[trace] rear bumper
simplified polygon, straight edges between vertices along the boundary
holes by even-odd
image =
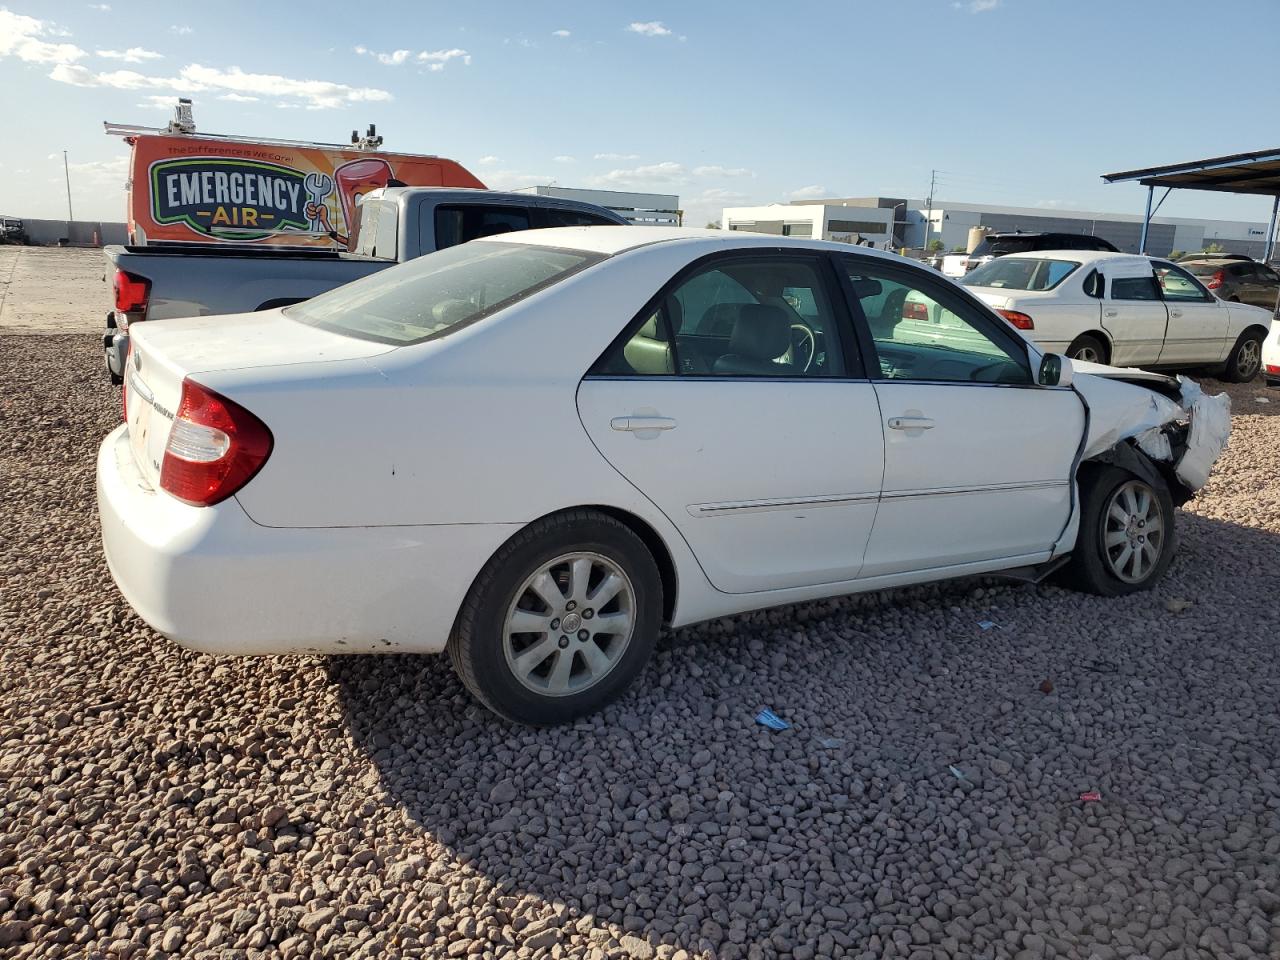
[[[355,528],[272,528],[254,523],[234,498],[210,507],[191,507],[151,487],[135,466],[124,424],[105,437],[97,460],[97,493],[104,549],[109,568],[126,601],[156,630],[184,646],[205,652],[236,655],[395,652],[439,652],[444,648],[463,597],[486,560],[520,525],[489,524]]]

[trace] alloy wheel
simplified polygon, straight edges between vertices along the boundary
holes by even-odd
[[[1261,364],[1260,343],[1254,339],[1250,339],[1241,344],[1237,358],[1237,369],[1242,380],[1246,382],[1252,379],[1256,374]]]
[[[635,588],[624,570],[614,561],[597,553],[579,552],[561,555],[539,567],[518,589],[506,616],[503,645],[506,662],[519,684],[541,696],[559,697],[577,694],[598,684],[620,661],[632,639],[636,617]]]
[[[1120,485],[1111,495],[1106,505],[1102,532],[1103,554],[1113,574],[1126,583],[1140,583],[1148,577],[1160,558],[1164,543],[1165,525],[1157,495],[1151,486],[1143,481],[1135,479]]]

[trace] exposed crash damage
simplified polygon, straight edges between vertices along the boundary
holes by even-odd
[[[1183,376],[1172,377],[1131,368],[1117,368],[1075,361],[1073,386],[1088,406],[1089,416],[1087,432],[1081,455],[1081,462],[1112,463],[1140,476],[1148,476],[1154,469],[1168,486],[1174,502],[1180,505],[1190,499],[1207,481],[1211,469],[1224,450],[1230,434],[1230,398],[1225,394],[1207,395],[1197,383]]]

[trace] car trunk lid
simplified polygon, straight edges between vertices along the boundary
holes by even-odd
[[[251,314],[145,322],[131,328],[129,356],[125,371],[125,413],[134,459],[147,482],[157,489],[171,426],[178,411],[184,378],[217,371],[373,357],[396,349],[391,345],[344,336],[288,319],[279,309]]]

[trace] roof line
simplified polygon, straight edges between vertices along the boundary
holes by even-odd
[[[1271,149],[1204,159],[1196,161],[1124,171],[1102,175],[1102,179],[1110,183],[1134,180],[1146,177],[1210,170],[1216,168],[1236,165],[1245,162],[1280,160],[1280,148]]]

